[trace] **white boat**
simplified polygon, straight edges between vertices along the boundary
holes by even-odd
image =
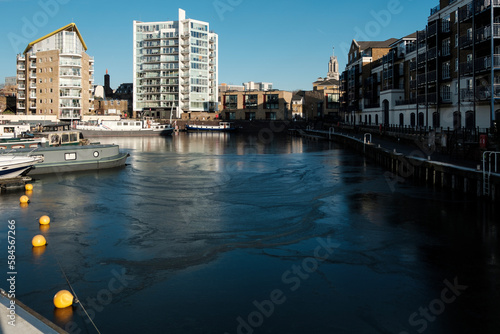
[[[86,137],[93,136],[145,136],[149,135],[156,136],[156,135],[167,136],[172,134],[174,129],[170,124],[160,124],[152,119],[147,117],[141,120],[131,120],[127,119],[117,120],[104,120],[97,122],[90,122],[82,123],[80,122],[76,124],[76,129],[82,131]]]
[[[210,125],[186,124],[186,130],[191,131],[218,131],[227,132],[236,131],[236,126],[235,128],[234,123],[228,122],[219,122],[219,124],[217,125]]]
[[[0,179],[5,179],[14,178],[28,173],[32,169],[35,164],[40,163],[44,161],[44,157],[42,156],[12,155],[14,154],[2,154],[0,157]]]
[[[30,125],[25,123],[21,124],[13,123],[9,123],[7,124],[0,124],[0,139],[15,138],[19,137],[24,132],[30,132]]]

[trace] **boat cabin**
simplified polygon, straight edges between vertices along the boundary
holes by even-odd
[[[17,124],[7,123],[9,124],[4,124],[0,125],[0,139],[9,138],[16,138],[21,137],[22,133],[29,132],[31,128],[29,124]]]

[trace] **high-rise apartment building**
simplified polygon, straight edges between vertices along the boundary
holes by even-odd
[[[135,113],[144,114],[163,118],[170,117],[170,111],[174,110],[174,117],[183,117],[188,118],[190,112],[215,112],[217,108],[218,94],[218,35],[210,31],[209,23],[187,18],[184,10],[179,9],[178,21],[150,22],[133,21],[134,40],[133,53],[133,83],[134,87],[133,96],[134,104],[133,109]]]
[[[86,53],[87,47],[75,24],[71,23],[51,33],[28,44],[23,53],[17,56],[17,74],[18,92],[17,112],[29,115],[54,115],[61,120],[79,120],[85,114],[93,113],[93,99],[92,95],[94,66],[94,59]]]

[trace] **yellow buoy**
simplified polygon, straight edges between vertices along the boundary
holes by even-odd
[[[29,203],[29,197],[25,195],[24,195],[20,197],[20,203]]]
[[[42,235],[37,235],[33,237],[32,241],[32,245],[35,247],[45,246],[46,244],[46,240],[44,236]]]
[[[28,184],[25,185],[25,190],[30,191],[34,190],[33,189],[33,185],[28,183]]]
[[[46,215],[39,217],[39,223],[42,225],[46,225],[50,223],[50,217],[49,217]]]
[[[74,296],[68,291],[66,290],[62,290],[58,292],[55,294],[53,301],[56,308],[65,308],[72,305]]]

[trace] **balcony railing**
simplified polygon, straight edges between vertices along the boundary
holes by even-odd
[[[468,34],[467,35],[461,36],[460,36],[459,40],[459,44],[461,48],[465,48],[471,46],[473,42],[473,36]]]
[[[395,103],[396,106],[411,105],[416,104],[417,100],[415,99],[411,99],[407,100],[396,100]]]
[[[437,6],[433,8],[431,8],[430,13],[431,16],[435,14],[440,11],[440,5]]]
[[[469,62],[461,63],[459,64],[460,70],[460,74],[463,75],[471,74],[473,69],[473,65],[472,61],[467,61]]]
[[[462,8],[459,9],[459,21],[461,22],[469,19],[472,18],[473,13],[472,8],[471,6],[467,5]]]
[[[491,85],[486,85],[482,86],[476,88],[474,96],[474,90],[470,88],[460,89],[460,95],[461,101],[468,102],[490,100],[492,92],[491,91]],[[500,98],[500,84],[494,84],[494,98]]]
[[[430,60],[436,58],[437,54],[437,49],[438,48],[434,47],[430,49],[429,49],[427,54],[428,60]]]

